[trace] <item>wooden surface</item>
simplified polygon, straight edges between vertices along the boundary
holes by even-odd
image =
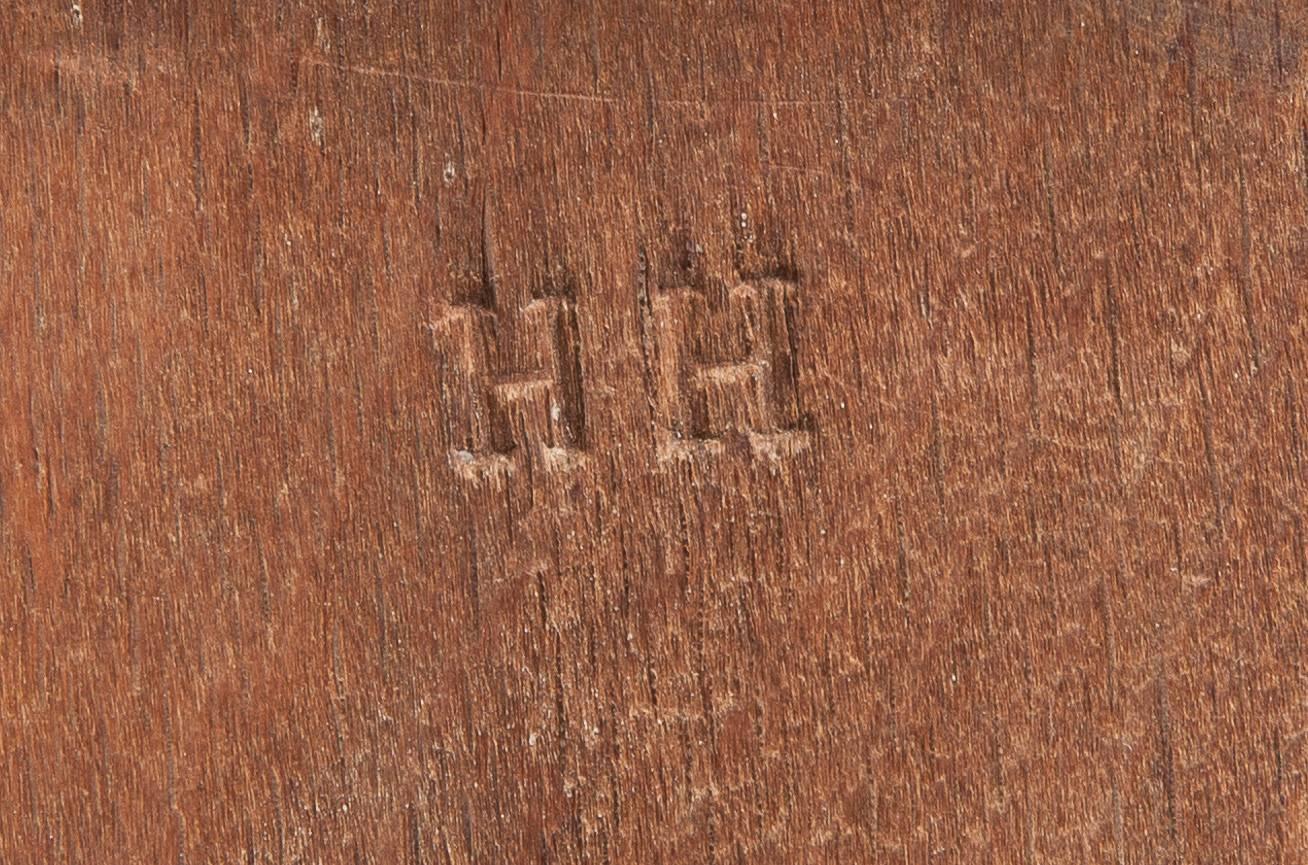
[[[1308,10],[1285,0],[861,3],[514,4],[16,2],[0,31],[0,863],[249,863],[1308,862],[1305,473],[1308,262]]]

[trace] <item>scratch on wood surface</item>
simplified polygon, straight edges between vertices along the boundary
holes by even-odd
[[[309,58],[303,62],[307,65],[370,78],[388,79],[439,87],[498,93],[532,99],[602,105],[613,105],[635,101],[639,98],[629,94],[588,93],[526,88],[500,84],[485,80],[441,77],[382,67],[346,65],[320,59]],[[703,95],[697,98],[656,97],[652,100],[655,105],[702,107],[711,105],[760,104],[779,107],[786,106],[813,106],[836,105],[842,101],[836,97],[793,98],[739,95],[728,97],[714,97]]]
[[[1238,181],[1240,201],[1241,231],[1240,287],[1244,321],[1250,345],[1252,372],[1257,375],[1261,367],[1261,345],[1259,340],[1255,318],[1253,266],[1252,268],[1253,242],[1249,209],[1248,190],[1243,158],[1239,159],[1238,166]]]

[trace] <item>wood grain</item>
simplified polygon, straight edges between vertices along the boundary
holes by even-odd
[[[1308,862],[1308,540],[1305,536],[1308,229],[1308,10],[1283,0],[774,3],[33,2],[17,0],[0,28],[0,564],[0,863]]]

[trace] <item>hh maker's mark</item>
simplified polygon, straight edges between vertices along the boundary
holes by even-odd
[[[783,270],[716,280],[696,275],[672,286],[639,291],[640,333],[656,453],[661,462],[729,452],[773,459],[791,456],[809,447],[811,422],[803,407],[799,358],[800,312],[798,275]],[[452,467],[465,478],[508,475],[522,465],[556,471],[580,464],[588,444],[583,356],[577,306],[577,280],[564,272],[526,291],[514,286],[505,291],[495,276],[493,246],[485,239],[482,273],[469,290],[443,305],[435,321],[428,323],[436,352],[445,437]]]

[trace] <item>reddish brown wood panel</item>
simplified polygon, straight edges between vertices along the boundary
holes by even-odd
[[[1303,862],[1308,845],[1304,335],[1308,272],[1308,11],[1284,0],[775,3],[34,2],[18,0],[0,22],[0,645],[0,861],[246,863]]]

